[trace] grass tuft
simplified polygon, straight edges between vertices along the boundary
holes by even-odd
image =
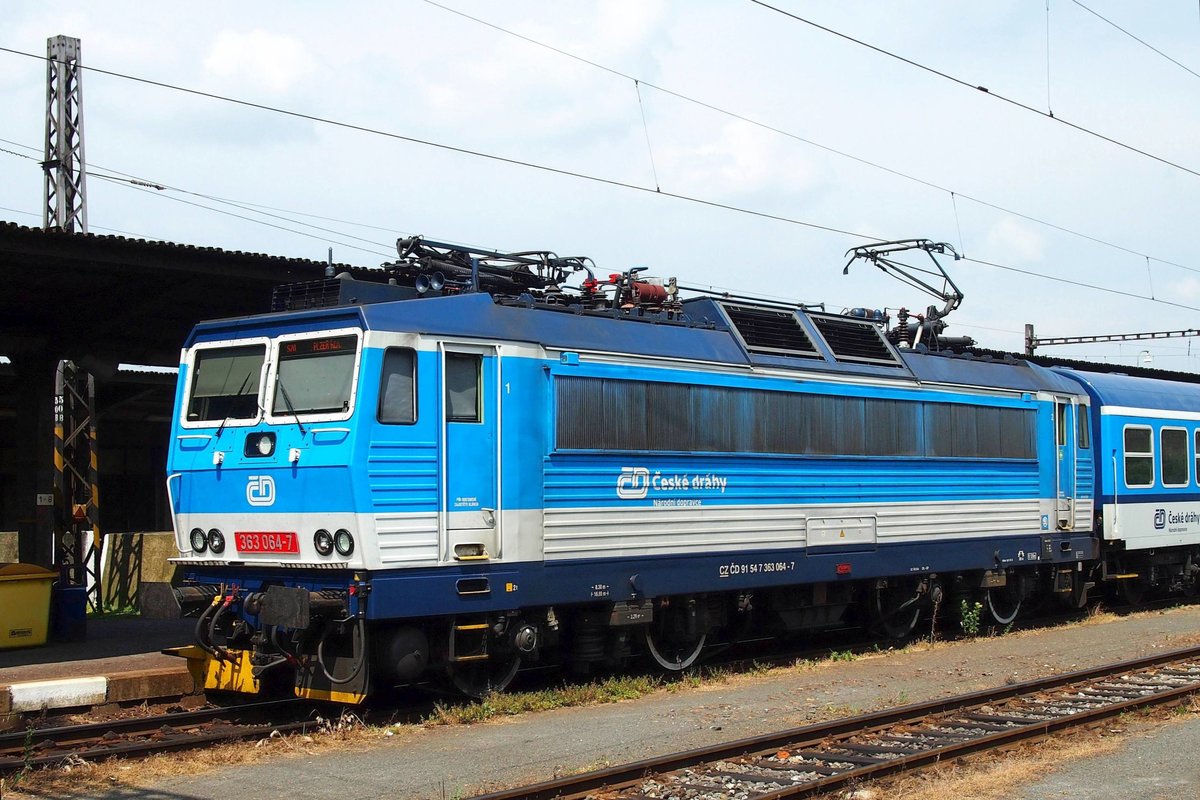
[[[602,704],[634,699],[655,692],[663,687],[663,680],[657,676],[632,675],[610,677],[597,682],[574,685],[567,685],[533,691],[493,694],[476,703],[462,705],[439,703],[424,721],[425,726],[472,724],[500,717],[511,716],[533,711],[542,711],[566,707]]]

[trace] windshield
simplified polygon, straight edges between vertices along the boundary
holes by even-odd
[[[357,344],[357,336],[347,335],[286,341],[279,344],[277,376],[272,411],[273,415],[328,413],[337,413],[349,410],[351,400]]]
[[[257,417],[259,406],[258,399],[263,364],[266,352],[265,344],[196,350],[191,390],[187,408],[187,421],[223,421],[227,419],[252,419]]]

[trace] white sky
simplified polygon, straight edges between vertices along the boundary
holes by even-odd
[[[1195,252],[1200,176],[1145,158],[741,0],[613,0],[589,2],[445,0],[449,6],[670,90],[950,190],[1132,250],[1108,247],[866,165],[642,86],[641,94],[660,187],[666,191],[876,237],[946,240],[969,257],[1194,307],[1189,309],[1029,277],[967,261],[948,264],[966,298],[947,332],[974,336],[984,346],[1020,350],[1026,321],[1046,336],[1200,328],[1200,255]],[[84,73],[86,155],[91,170],[118,170],[178,189],[285,209],[272,219],[175,191],[156,192],[89,178],[90,228],[228,249],[322,259],[332,244],[336,259],[370,267],[393,258],[395,236],[413,233],[495,249],[546,249],[594,258],[602,274],[641,265],[690,285],[710,285],[843,306],[923,308],[932,301],[860,262],[842,277],[843,252],[863,239],[581,180],[265,112],[95,73]],[[408,136],[652,188],[654,179],[634,83],[416,0],[333,5],[313,2],[80,3],[64,14],[61,4],[6,0],[0,20],[0,46],[40,54],[55,33],[81,37],[84,64]],[[1056,116],[1200,172],[1200,79],[1118,31],[1070,0],[1049,0],[1049,82],[1045,1],[777,2],[790,11],[1036,108],[1051,106]],[[1083,0],[1087,6],[1200,73],[1200,10],[1194,0]],[[39,156],[44,134],[45,63],[0,51],[0,139],[0,148]],[[1155,366],[1200,372],[1200,339],[1047,349],[1047,354],[1133,363],[1148,350]],[[39,225],[43,178],[36,162],[0,152],[0,219]],[[303,236],[167,199],[197,202],[309,233]],[[297,212],[353,222],[326,222]]]

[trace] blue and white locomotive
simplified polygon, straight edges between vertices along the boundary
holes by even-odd
[[[860,618],[897,637],[911,632],[930,605],[980,601],[992,621],[1006,625],[1031,594],[1055,594],[1079,606],[1097,582],[1193,590],[1200,537],[1200,386],[934,353],[907,331],[887,330],[875,319],[728,296],[679,297],[677,286],[629,272],[596,278],[587,260],[544,253],[500,254],[406,239],[386,284],[339,278],[278,289],[273,314],[201,323],[183,348],[167,479],[185,584],[176,592],[185,611],[198,615],[196,659],[208,687],[257,692],[265,681],[288,681],[300,696],[356,702],[375,688],[442,674],[473,696],[505,687],[523,663],[557,660],[580,669],[613,668],[642,653],[671,671],[689,667],[708,647],[744,637],[828,628]]]

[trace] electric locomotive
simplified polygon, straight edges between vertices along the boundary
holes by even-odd
[[[506,687],[523,663],[560,662],[579,670],[614,669],[641,655],[667,670],[687,669],[713,647],[746,637],[817,630],[861,619],[894,637],[909,635],[926,609],[978,601],[995,624],[1008,624],[1032,593],[1054,594],[1079,606],[1100,577],[1119,576],[1102,554],[1128,526],[1125,495],[1109,489],[1098,434],[1108,437],[1104,382],[1018,360],[969,358],[942,352],[944,317],[962,298],[946,277],[945,304],[889,330],[878,312],[835,313],[730,295],[682,297],[676,281],[647,278],[639,268],[598,278],[590,260],[541,252],[505,254],[415,239],[401,240],[384,282],[356,281],[344,275],[276,290],[272,313],[198,324],[182,350],[167,481],[184,583],[176,592],[183,610],[197,617],[197,645],[189,651],[207,687],[257,693],[270,683],[290,684],[299,696],[358,703],[376,688],[440,675],[474,697]],[[915,248],[934,256],[950,247],[915,239],[856,252],[895,273],[894,251]],[[1190,580],[1192,561],[1175,559],[1161,571]],[[1105,539],[1093,534],[1097,497],[1103,501]]]

